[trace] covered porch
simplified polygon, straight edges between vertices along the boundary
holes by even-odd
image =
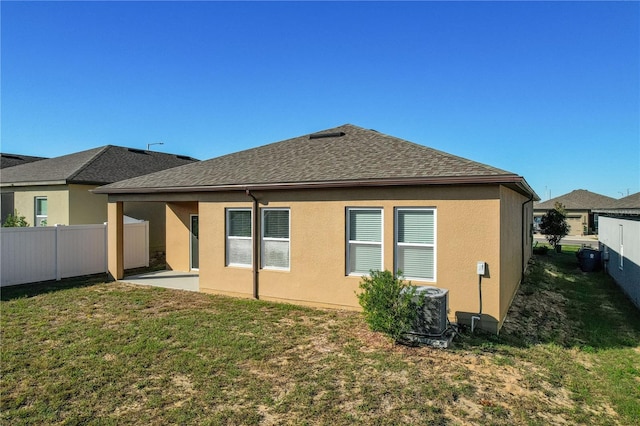
[[[149,198],[142,196],[132,196],[124,200],[120,199],[116,201],[112,200],[110,195],[108,206],[108,225],[107,229],[108,239],[108,271],[111,278],[115,280],[124,281],[125,274],[123,260],[124,247],[123,243],[124,205],[130,202],[142,204],[146,202],[163,203],[165,211],[163,227],[157,231],[163,233],[162,237],[166,242],[166,262],[167,274],[156,276],[164,282],[168,278],[198,276],[199,265],[198,210],[198,201],[178,201],[164,200],[160,197]],[[199,291],[199,285],[195,284],[195,291]],[[150,277],[146,277],[141,279],[146,282]],[[131,280],[130,275],[126,279]]]

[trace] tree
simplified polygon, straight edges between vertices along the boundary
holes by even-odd
[[[2,225],[2,227],[28,227],[29,225],[24,216],[19,215],[18,211],[16,210],[15,209],[13,214],[9,214]]]
[[[545,236],[551,246],[555,248],[568,233],[570,228],[566,221],[566,214],[564,206],[560,203],[556,201],[554,208],[543,215],[541,219],[540,226],[541,233]]]

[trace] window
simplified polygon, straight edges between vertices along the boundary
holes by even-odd
[[[424,209],[420,208],[402,209],[398,208],[396,212],[396,271],[400,270],[405,278],[417,280],[435,281],[435,209]]]
[[[623,270],[624,264],[624,252],[623,231],[623,225],[619,225],[619,249],[620,247],[619,254],[619,265],[618,265],[620,270]]]
[[[226,232],[227,232],[226,251],[226,264],[236,266],[252,266],[252,213],[250,209],[227,209]]]
[[[191,214],[190,217],[190,270],[199,270],[199,216],[195,214]]]
[[[347,268],[346,275],[365,275],[369,274],[371,270],[383,270],[382,241],[382,209],[358,208],[347,209],[347,219],[346,223],[347,231],[347,257],[346,262]]]
[[[48,215],[47,210],[47,197],[35,197],[35,217],[34,226],[47,226],[47,219]]]
[[[270,269],[279,269],[288,270],[290,258],[290,214],[289,209],[262,209],[262,267]]]

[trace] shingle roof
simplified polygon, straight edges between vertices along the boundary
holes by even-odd
[[[41,160],[45,159],[47,157],[30,156],[18,154],[0,153],[0,169],[2,169],[19,165]]]
[[[640,192],[633,194],[626,197],[620,199],[616,201],[616,202],[612,207],[616,209],[640,209]]]
[[[617,200],[609,206],[602,208],[597,208],[593,211],[599,213],[624,214],[640,215],[640,192],[633,194],[628,196]]]
[[[126,191],[139,192],[143,190],[188,188],[202,190],[233,186],[304,184],[319,184],[333,182],[350,182],[354,184],[364,181],[399,180],[448,177],[453,178],[493,178],[508,177],[515,180],[524,180],[513,173],[380,133],[352,125],[346,125],[234,153],[178,168],[138,177],[99,188],[97,192],[113,193]]]
[[[534,204],[534,210],[546,210],[553,209],[556,202],[562,203],[567,210],[589,210],[599,208],[604,208],[612,206],[617,200],[614,198],[602,195],[585,190],[579,189],[563,195],[550,199],[546,201]]]
[[[45,183],[50,182],[78,183],[91,184],[105,184],[195,162],[193,158],[171,154],[108,145],[63,156],[20,165],[2,170],[0,177],[0,185],[5,186]]]

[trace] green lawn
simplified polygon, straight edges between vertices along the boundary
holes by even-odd
[[[580,273],[573,252],[535,257],[500,336],[464,334],[456,338],[453,350],[401,347],[368,330],[359,313],[311,309],[288,305],[102,282],[95,278],[40,285],[30,288],[4,288],[1,296],[0,424],[354,424],[531,424],[640,424],[640,314],[603,273]]]

